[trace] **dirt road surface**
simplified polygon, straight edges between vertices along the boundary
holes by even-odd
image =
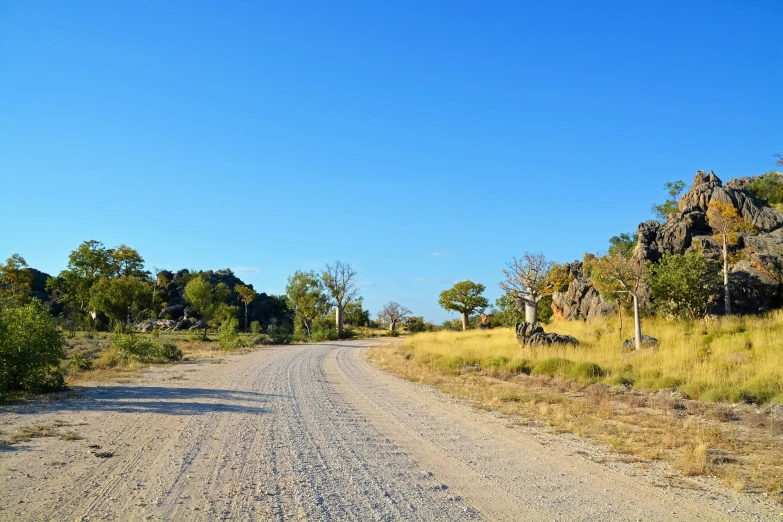
[[[205,362],[176,365],[150,371],[134,383],[82,386],[66,399],[27,402],[2,408],[0,428],[7,436],[22,426],[64,423],[58,431],[74,430],[82,439],[35,438],[17,445],[0,447],[0,520],[315,520],[783,520],[783,509],[760,496],[738,495],[707,479],[674,481],[672,472],[657,464],[645,469],[617,462],[605,451],[579,439],[519,425],[509,418],[478,410],[431,389],[382,372],[366,361],[362,348],[380,340],[265,348],[251,353],[226,357],[220,364]]]

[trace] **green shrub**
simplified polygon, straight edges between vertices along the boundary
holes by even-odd
[[[238,324],[238,320],[232,317],[222,323],[218,329],[218,339],[221,348],[226,350],[238,348],[243,345],[237,330]]]
[[[79,370],[87,371],[91,370],[92,366],[92,360],[86,357],[81,353],[74,353],[68,360],[70,368],[75,368]]]
[[[388,337],[398,337],[400,336],[400,332],[399,331],[395,329],[396,330],[390,330],[385,333],[385,336]]]
[[[550,358],[539,361],[533,366],[531,373],[533,375],[543,374],[553,376],[559,375],[560,376],[565,376],[570,369],[574,366],[574,363],[568,359],[555,357],[557,358]]]
[[[329,316],[315,319],[312,323],[310,341],[313,342],[319,342],[337,340],[338,338],[337,330],[335,322],[333,318]]]
[[[571,378],[590,381],[596,381],[604,376],[605,372],[598,364],[591,362],[580,362],[575,364],[568,369],[567,376]]]
[[[9,391],[23,391],[36,392],[62,388],[64,384],[63,376],[59,368],[60,362],[65,358],[63,335],[46,307],[37,299],[21,306],[14,306],[9,303],[0,302],[0,398]]]
[[[270,338],[272,343],[278,345],[290,344],[293,339],[293,333],[291,329],[288,325],[284,324],[282,325],[268,325],[267,333]]]
[[[254,334],[259,334],[262,332],[262,328],[260,322],[256,320],[255,320],[250,323],[250,331]]]
[[[182,359],[182,352],[172,342],[161,340],[158,336],[146,337],[136,334],[115,334],[112,340],[112,344],[116,352],[117,360],[112,364],[107,365],[112,366],[130,361],[135,361],[148,363],[155,362],[176,361]]]
[[[768,173],[746,185],[746,190],[750,192],[760,199],[771,205],[783,203],[783,176],[778,172],[768,172]]]

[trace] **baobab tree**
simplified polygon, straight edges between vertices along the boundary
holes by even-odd
[[[351,265],[338,260],[331,265],[327,264],[322,276],[323,284],[333,300],[335,307],[335,317],[338,335],[341,336],[343,329],[344,312],[347,305],[358,295],[359,291],[354,280],[356,272]]]
[[[388,302],[380,312],[379,316],[382,322],[387,322],[390,326],[390,331],[394,331],[397,324],[408,319],[411,314],[410,310],[396,302]]]
[[[501,288],[517,302],[520,309],[524,306],[526,323],[537,323],[537,310],[538,304],[541,299],[554,293],[567,284],[567,272],[546,258],[543,253],[535,253],[525,252],[521,258],[514,257],[511,263],[507,263],[507,268],[503,270],[507,280],[500,282]]]
[[[481,313],[489,304],[486,298],[482,296],[486,286],[467,280],[456,283],[451,289],[445,290],[439,295],[439,305],[449,311],[455,311],[461,314],[463,331],[467,331],[469,315],[476,312]]]
[[[622,293],[629,294],[633,301],[635,335],[634,340],[635,349],[640,349],[642,345],[642,339],[640,309],[640,291],[643,279],[643,261],[634,259],[626,250],[616,249],[592,260],[591,265],[593,283],[600,293],[609,296]]]
[[[737,244],[738,240],[737,232],[748,231],[752,229],[752,225],[743,220],[734,206],[720,201],[713,201],[708,204],[707,217],[708,224],[712,228],[714,235],[714,239],[722,245],[723,270],[724,282],[725,315],[731,315],[731,294],[729,282],[729,263],[728,248]]]

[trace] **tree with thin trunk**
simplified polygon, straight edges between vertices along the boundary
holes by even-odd
[[[314,320],[319,317],[323,317],[330,310],[331,302],[325,292],[321,279],[313,271],[307,272],[297,271],[289,277],[286,292],[289,307],[300,320],[310,338],[312,334],[312,325]]]
[[[248,329],[248,306],[255,298],[257,296],[257,292],[252,288],[248,286],[242,285],[235,285],[234,289],[240,296],[240,300],[244,303],[245,307],[244,322],[244,330],[247,331]]]
[[[643,280],[643,262],[635,259],[625,251],[618,249],[591,260],[591,271],[593,283],[597,290],[606,296],[623,293],[631,295],[633,302],[635,336],[634,345],[637,350],[641,348],[642,342],[640,307],[640,291]]]
[[[198,312],[204,324],[204,333],[203,338],[207,340],[207,331],[210,322],[227,310],[226,301],[230,295],[230,291],[227,285],[220,283],[214,286],[202,276],[198,275],[189,281],[186,285],[184,291],[184,297],[187,303]]]
[[[514,257],[511,263],[507,263],[507,268],[503,270],[506,280],[500,283],[501,288],[517,302],[520,309],[524,307],[526,323],[536,323],[538,304],[541,299],[563,289],[568,283],[567,271],[562,267],[556,265],[545,257],[544,253],[535,253],[525,252],[521,258]]]
[[[23,301],[31,291],[33,278],[33,274],[24,258],[18,254],[14,254],[6,261],[5,265],[0,265],[0,295],[5,295],[16,300]]]
[[[327,264],[325,269],[321,276],[323,282],[335,305],[335,315],[338,337],[342,335],[343,330],[344,314],[346,306],[357,296],[359,291],[354,280],[356,272],[351,265],[338,260],[331,264]]]
[[[486,298],[482,296],[486,286],[467,280],[456,283],[451,289],[445,290],[439,295],[439,305],[446,310],[460,313],[462,320],[462,330],[466,331],[468,327],[468,319],[470,314],[476,313],[482,313],[489,304]]]
[[[411,314],[410,310],[396,302],[388,302],[383,308],[379,314],[381,321],[389,324],[389,330],[393,332],[398,324],[408,319]]]
[[[725,315],[731,315],[732,311],[731,306],[731,293],[729,281],[729,247],[737,245],[738,240],[738,232],[748,231],[752,230],[752,225],[743,220],[734,206],[720,201],[713,201],[708,204],[707,217],[708,224],[713,230],[714,238],[722,247],[725,311]]]

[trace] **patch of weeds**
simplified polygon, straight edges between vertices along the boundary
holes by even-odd
[[[19,442],[28,441],[33,438],[54,437],[59,435],[55,425],[38,424],[36,425],[23,426],[13,433],[12,438],[13,442]]]
[[[542,374],[551,376],[562,375],[568,372],[574,365],[574,363],[568,359],[555,357],[541,360],[536,363],[532,368],[531,375],[538,375]]]
[[[567,376],[571,378],[592,382],[601,378],[605,375],[605,371],[597,364],[592,362],[579,362],[570,367]]]
[[[67,431],[59,434],[59,438],[62,440],[71,441],[80,440],[83,438],[75,432],[76,431],[70,430]]]

